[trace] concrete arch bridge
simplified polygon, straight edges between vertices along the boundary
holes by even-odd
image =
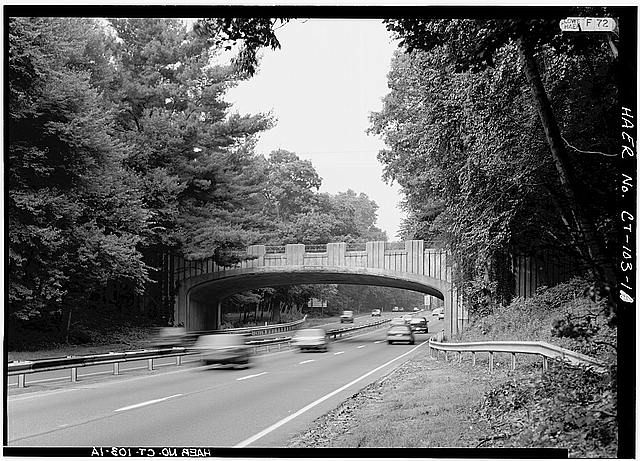
[[[183,324],[187,330],[205,330],[218,328],[221,321],[221,300],[233,294],[257,288],[301,284],[349,284],[394,287],[420,292],[443,300],[445,312],[445,335],[452,336],[462,327],[462,307],[451,279],[452,258],[443,250],[426,248],[422,239],[394,243],[375,241],[354,247],[345,243],[331,243],[320,245],[291,244],[279,247],[269,247],[262,245],[254,245],[247,248],[246,256],[251,257],[231,267],[218,266],[213,260],[199,261],[183,261],[183,266],[174,267],[174,272],[181,272],[174,308],[174,322]]]

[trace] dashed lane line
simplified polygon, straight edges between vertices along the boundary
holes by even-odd
[[[132,405],[124,407],[114,410],[114,412],[126,411],[129,410],[149,405],[157,403],[170,399],[184,395],[182,394],[175,394],[170,396],[158,399],[151,400]]]
[[[235,379],[239,381],[253,378],[269,373],[267,372],[261,372],[261,373],[250,375]]]
[[[307,360],[299,362],[299,364],[303,364],[313,362],[315,362],[315,359],[310,359],[312,360]]]
[[[233,447],[236,448],[240,448],[245,447],[260,439],[270,433],[297,417],[323,402],[371,375],[376,372],[403,358],[412,353],[417,349],[429,343],[425,342],[414,347],[408,351],[392,359],[335,390],[314,401],[292,414],[271,425],[262,431],[240,442]]]

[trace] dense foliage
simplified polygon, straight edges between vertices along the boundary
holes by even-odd
[[[30,18],[21,16],[8,20],[8,83],[7,219],[9,240],[8,319],[12,333],[11,344],[27,336],[24,326],[52,340],[81,341],[91,337],[91,331],[136,320],[157,323],[170,321],[172,301],[160,302],[161,254],[174,253],[193,259],[211,257],[223,265],[235,262],[233,251],[254,243],[324,243],[337,240],[362,241],[387,238],[375,225],[377,205],[365,195],[350,190],[336,195],[317,192],[322,181],[310,162],[282,149],[266,157],[255,152],[256,135],[274,125],[270,115],[239,115],[224,98],[226,90],[251,74],[241,63],[221,64],[220,55],[232,40],[241,39],[250,47],[275,45],[263,36],[250,40],[255,28],[265,29],[260,21],[221,22],[219,27],[229,27],[229,34],[214,37],[190,31],[183,20],[145,18],[141,19]],[[232,302],[272,304],[277,318],[280,306],[301,305],[328,288],[266,290],[237,296]]]
[[[535,295],[527,299],[517,298],[509,305],[495,309],[490,315],[474,318],[461,336],[461,341],[494,341],[499,340],[544,341],[597,358],[609,366],[609,373],[601,373],[552,363],[549,373],[540,374],[540,358],[519,356],[517,367],[508,380],[487,392],[477,410],[479,418],[488,424],[493,437],[484,441],[484,446],[529,447],[567,447],[571,457],[615,457],[617,449],[617,343],[616,330],[609,325],[605,300],[591,300],[586,292],[592,281],[577,277],[553,287],[541,287]]]
[[[487,392],[479,409],[479,415],[484,423],[493,429],[494,436],[482,447],[531,447],[568,448],[570,458],[612,458],[617,456],[616,386],[609,376],[601,376],[587,370],[568,368],[556,368],[550,373],[541,375],[530,371],[523,375],[515,377]]]
[[[612,281],[613,211],[608,202],[615,191],[614,151],[617,129],[614,125],[616,107],[615,60],[606,42],[601,39],[572,42],[560,35],[555,21],[515,20],[453,20],[401,19],[388,21],[388,26],[401,40],[406,52],[396,54],[389,77],[390,94],[385,97],[382,111],[372,114],[370,131],[381,136],[389,147],[378,154],[388,180],[399,182],[406,197],[404,206],[410,216],[403,226],[404,237],[433,239],[451,248],[460,264],[458,272],[467,285],[468,299],[479,298],[478,293],[488,293],[494,302],[508,303],[512,293],[510,254],[536,254],[552,247],[577,262],[576,273],[588,270],[602,281]],[[546,101],[549,111],[539,109]]]

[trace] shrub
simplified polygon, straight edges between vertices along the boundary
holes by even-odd
[[[487,392],[478,409],[479,418],[488,423],[498,436],[495,444],[512,447],[553,447],[568,448],[572,457],[615,457],[617,450],[616,394],[615,384],[608,374],[597,374],[581,368],[565,367],[543,375],[521,376],[517,379],[513,378]]]

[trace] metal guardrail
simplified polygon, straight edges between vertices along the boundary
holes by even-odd
[[[176,357],[176,365],[181,365],[183,356],[199,354],[184,347],[176,347],[172,348],[134,351],[117,353],[113,352],[103,354],[84,356],[72,356],[31,361],[9,362],[8,367],[8,376],[18,375],[18,387],[25,387],[27,374],[64,369],[70,369],[72,383],[78,380],[77,368],[96,365],[113,364],[113,375],[119,375],[119,364],[123,362],[147,360],[147,369],[154,370],[154,359],[170,357]],[[290,346],[291,337],[283,337],[251,341],[246,343],[253,348],[254,353],[258,353],[262,347],[268,352],[273,345],[277,345],[279,350],[284,345]],[[353,327],[341,328],[328,331],[327,334],[335,339],[354,331],[378,326],[390,321],[390,319],[379,320],[379,321]],[[217,333],[225,332],[229,333],[229,330],[221,330]],[[301,321],[291,322],[301,324]],[[246,329],[233,329],[237,331]]]
[[[302,324],[306,321],[307,315],[306,315],[300,320],[299,320],[283,324],[267,325],[260,327],[252,327],[236,328],[220,330],[204,331],[196,332],[196,334],[210,334],[214,333],[219,334],[244,334],[248,333],[252,336],[258,336],[281,333],[292,330],[294,328]]]
[[[368,323],[363,325],[341,328],[333,330],[328,331],[327,334],[335,339],[339,336],[341,337],[346,334],[363,329],[382,325],[391,321],[391,319],[382,319],[375,322]]]
[[[499,341],[456,343],[448,343],[442,342],[442,336],[440,332],[437,339],[432,337],[429,342],[430,353],[433,358],[433,351],[436,351],[436,360],[441,350],[445,353],[445,360],[447,360],[447,352],[453,352],[458,354],[458,361],[462,362],[462,352],[468,352],[472,353],[472,359],[474,366],[476,361],[476,353],[489,352],[489,372],[493,371],[494,365],[494,353],[511,353],[511,369],[515,370],[516,360],[516,354],[542,355],[544,372],[548,369],[548,360],[550,359],[576,366],[586,366],[597,372],[604,372],[608,371],[607,365],[592,357],[544,342],[528,341]]]

